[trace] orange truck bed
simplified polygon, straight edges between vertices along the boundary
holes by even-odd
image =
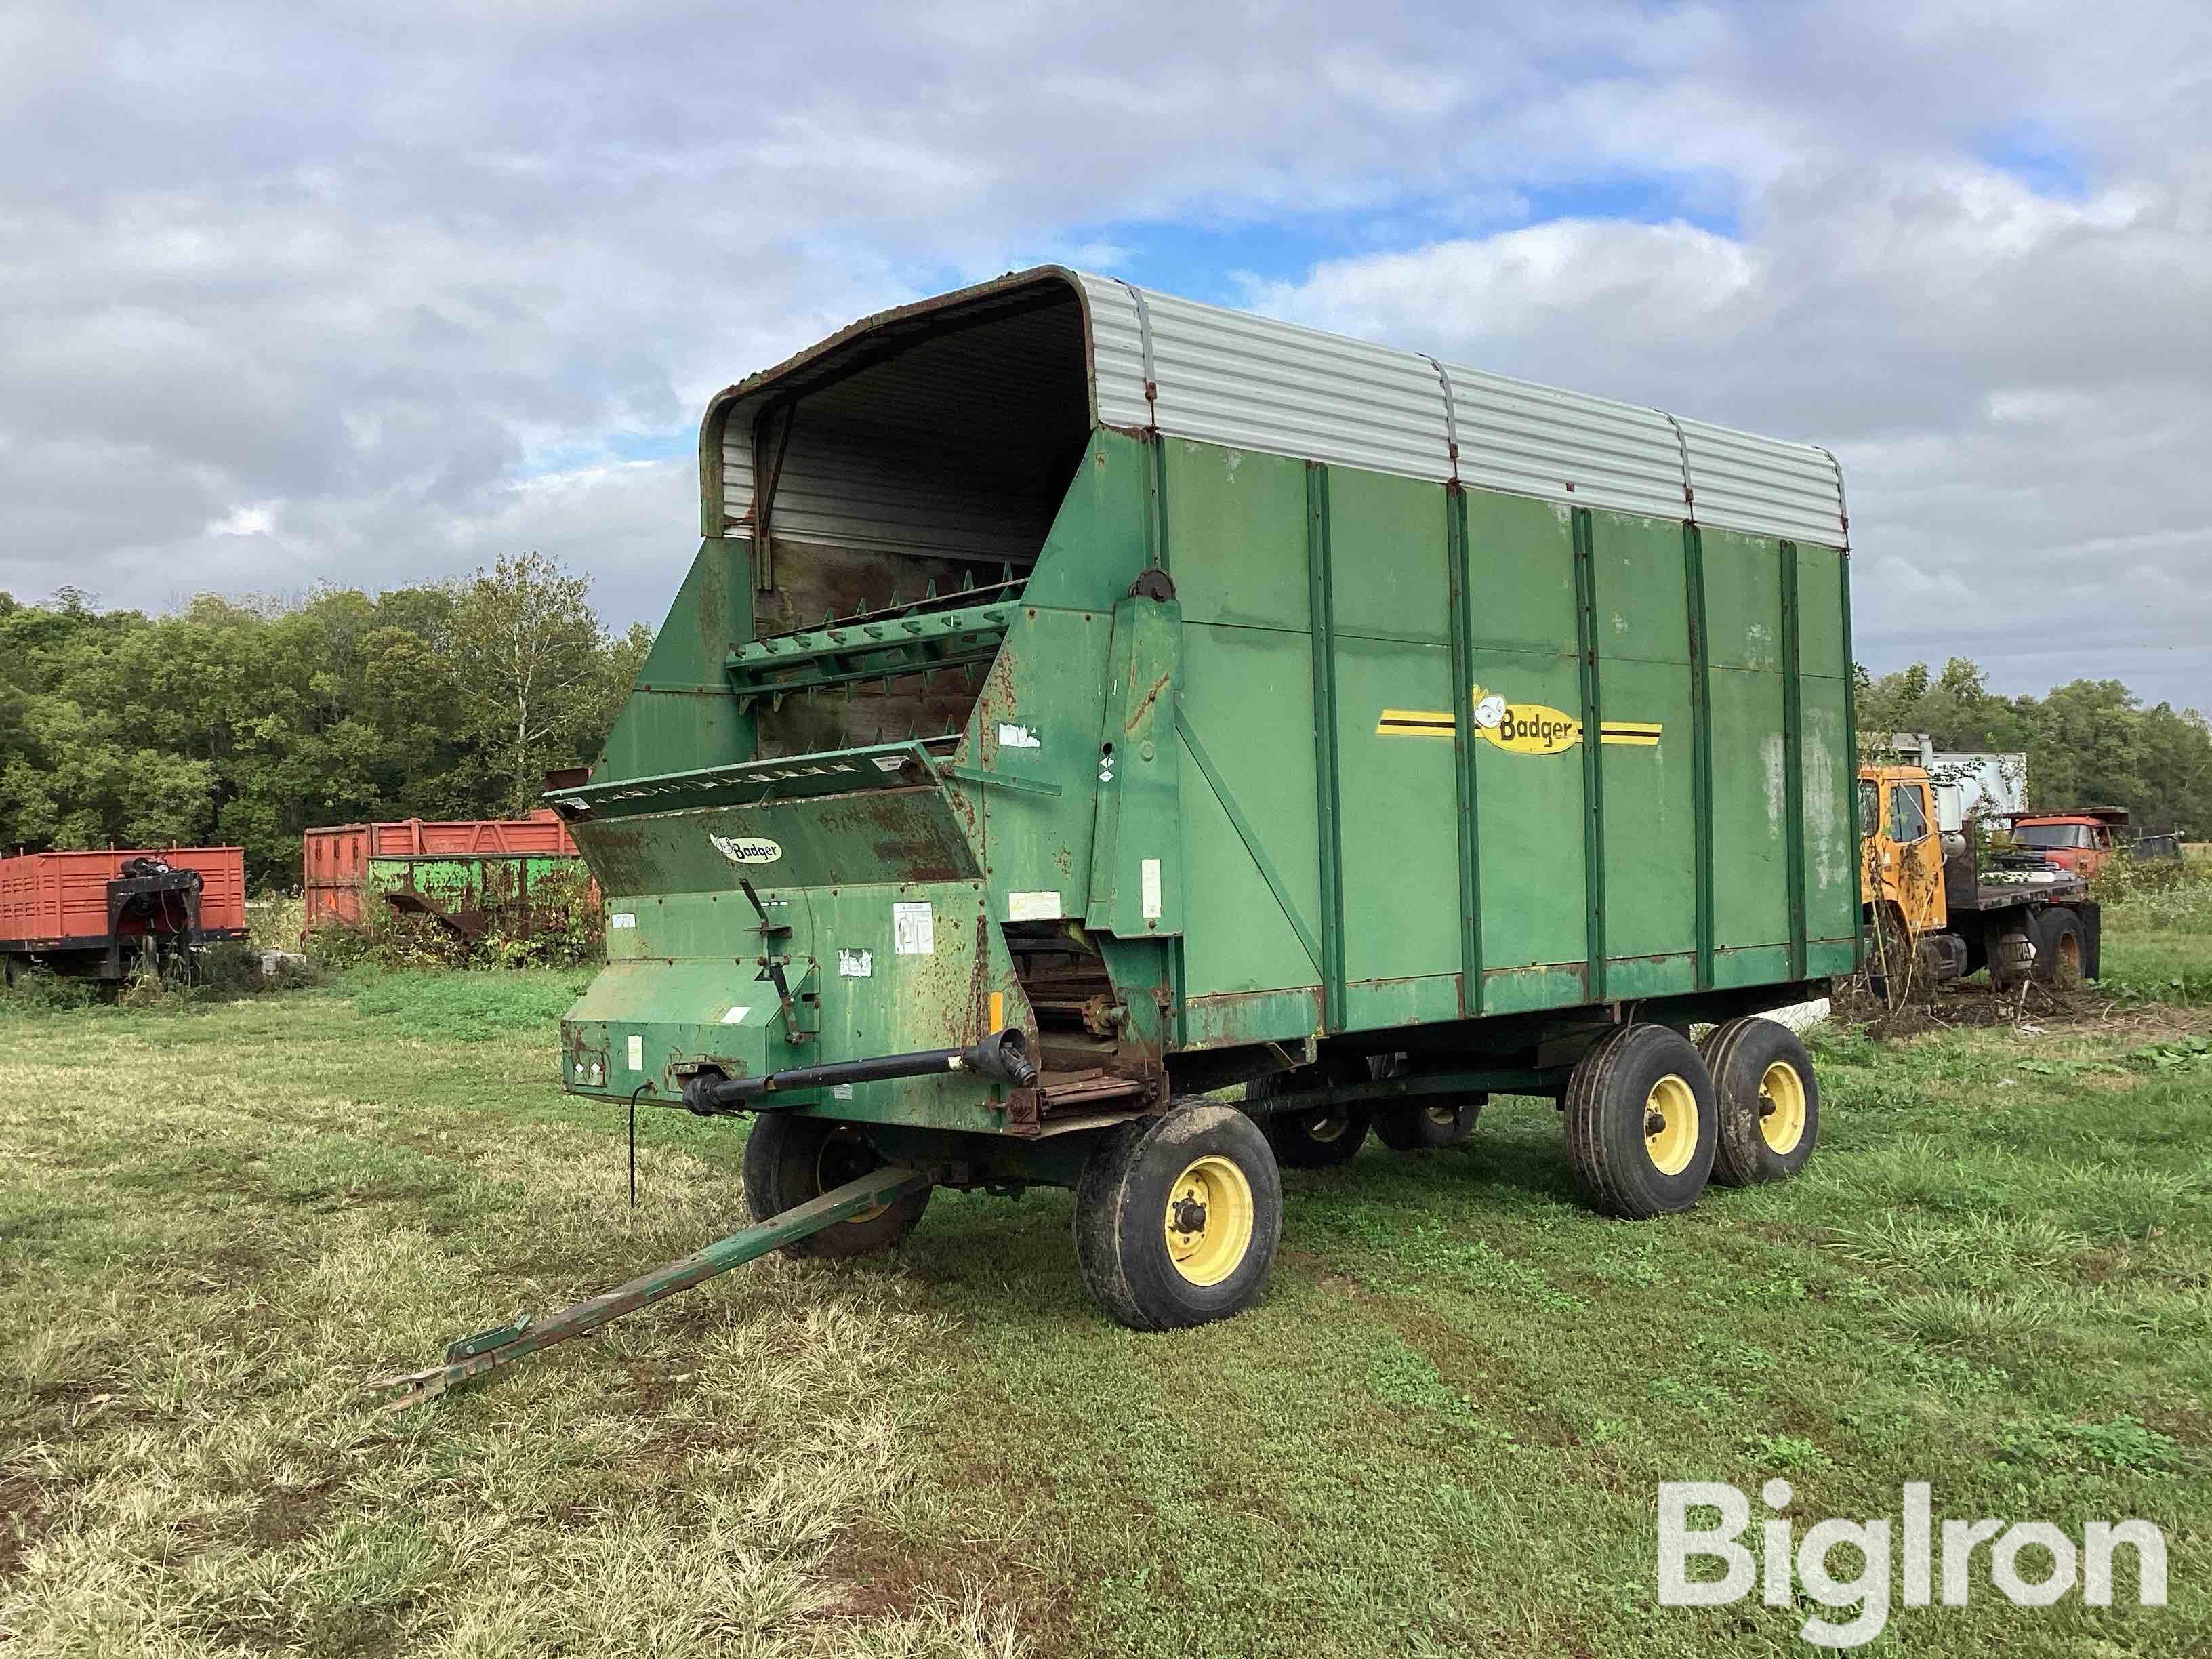
[[[0,859],[0,951],[16,953],[104,948],[110,943],[109,884],[122,878],[124,864],[135,858],[159,858],[175,869],[198,871],[204,883],[199,900],[199,938],[242,936],[246,927],[242,849],[234,847],[46,852]]]

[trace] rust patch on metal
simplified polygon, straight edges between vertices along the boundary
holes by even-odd
[[[1146,718],[1158,697],[1170,682],[1172,676],[1171,672],[1162,674],[1132,712],[1125,723],[1125,733],[1133,732],[1139,724]]]

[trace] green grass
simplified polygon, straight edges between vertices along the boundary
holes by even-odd
[[[2191,860],[2190,873],[2182,879],[2129,893],[2106,907],[2101,989],[2130,1000],[2197,1006],[2212,1005],[2212,875],[2199,869],[2203,860]]]
[[[2172,1607],[2091,1607],[2012,1608],[1982,1582],[1969,1609],[1898,1609],[1887,1639],[1904,1651],[2177,1655],[2212,1638],[2212,1073],[2199,1016],[2142,1012],[2111,1030],[1948,1032],[1891,1047],[1842,1036],[1822,1043],[1823,1150],[1796,1182],[1709,1196],[1693,1213],[1649,1226],[1599,1220],[1576,1201],[1547,1102],[1499,1099],[1467,1149],[1289,1174],[1282,1257],[1262,1304],[1230,1323],[1163,1338],[1114,1327],[1083,1295],[1068,1241],[1069,1197],[940,1194],[904,1251],[849,1267],[760,1262],[428,1411],[370,1415],[359,1382],[431,1361],[451,1338],[599,1289],[738,1225],[738,1126],[652,1111],[641,1121],[642,1207],[624,1208],[621,1117],[558,1094],[549,1028],[580,975],[359,976],[325,989],[155,1011],[11,1006],[0,1025],[0,1640],[21,1656],[82,1652],[968,1654],[1774,1654],[1794,1650],[1801,1609],[1661,1610],[1654,1601],[1654,1491],[1660,1480],[1790,1478],[1799,1516],[1892,1514],[1904,1481],[1929,1480],[1943,1515],[2154,1519],[2170,1538]]]

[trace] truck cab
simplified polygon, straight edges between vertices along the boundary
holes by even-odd
[[[2096,977],[2100,942],[2100,908],[2089,901],[2087,875],[2050,861],[2043,847],[2031,842],[2014,853],[1991,854],[1983,847],[1978,821],[1972,818],[1955,834],[1938,829],[1928,771],[1918,765],[1866,765],[1858,773],[1857,815],[1862,850],[1861,896],[1870,939],[1869,967],[1878,978],[1893,981],[1901,973],[1942,981],[1987,969],[2000,988],[2030,978],[2063,985]]]
[[[2089,807],[2071,812],[2014,815],[2011,835],[2021,848],[2032,849],[2051,864],[2088,878],[2094,878],[2118,854],[2144,860],[2179,858],[2179,837],[2172,831],[2148,831],[2134,826],[2125,808]]]

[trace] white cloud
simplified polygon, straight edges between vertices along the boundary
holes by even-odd
[[[1224,6],[729,8],[702,0],[453,7],[401,0],[363,21],[226,1],[169,10],[18,0],[0,27],[0,586],[33,595],[73,580],[119,604],[221,587],[405,581],[534,545],[591,568],[615,610],[656,618],[696,538],[688,462],[619,463],[635,440],[684,441],[711,391],[870,310],[1044,253],[1149,280],[1178,222],[1231,232],[1249,297],[1273,310],[1518,374],[1834,444],[1851,470],[1863,650],[1875,659],[1969,651],[2024,688],[2051,672],[2117,672],[2162,696],[2212,702],[2203,431],[2212,424],[2212,9],[2187,0],[2106,9],[2090,28],[2054,0],[2007,6],[1891,0],[1830,9],[1606,0],[1551,8]]]

